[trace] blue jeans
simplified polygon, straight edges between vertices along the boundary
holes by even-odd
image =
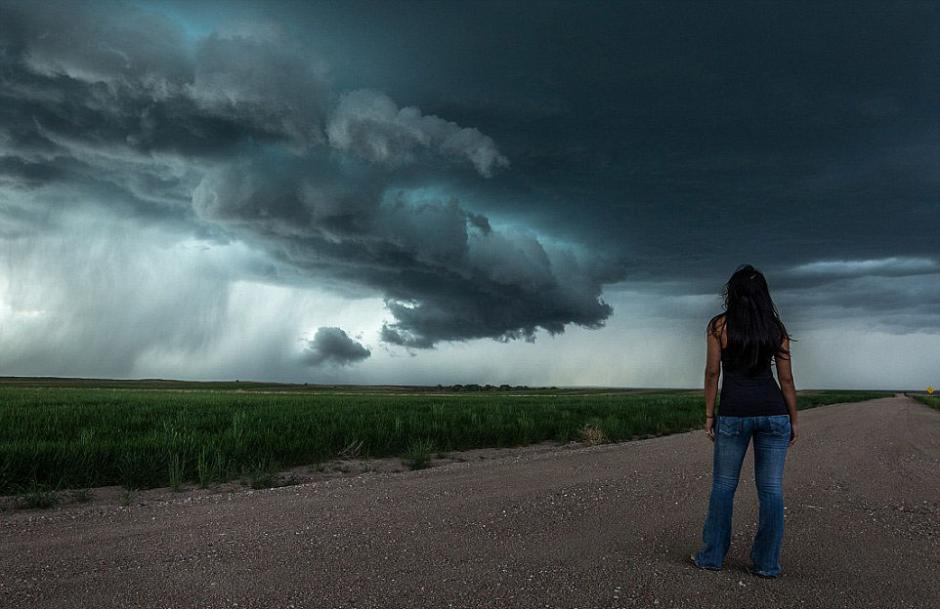
[[[784,529],[784,514],[782,484],[785,460],[791,433],[790,415],[766,416],[718,416],[715,421],[715,433],[713,467],[713,480],[707,517],[703,530],[704,547],[693,556],[701,568],[721,569],[730,545],[733,502],[743,460],[752,436],[754,440],[755,479],[759,500],[759,525],[750,553],[752,568],[761,575],[778,576],[781,570],[779,557]]]

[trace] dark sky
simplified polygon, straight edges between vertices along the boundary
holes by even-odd
[[[803,341],[802,376],[819,386],[851,386],[864,370],[880,368],[864,382],[891,388],[936,382],[940,323],[940,3],[418,2],[0,2],[0,275],[0,367],[22,374],[263,378],[368,382],[486,382],[697,386],[706,320],[722,308],[718,291],[737,265],[751,262],[766,274],[781,314]]]
[[[423,3],[407,5],[383,2],[349,6],[339,2],[295,11],[290,31],[316,33],[314,43],[337,62],[337,88],[351,88],[367,82],[395,99],[492,135],[513,165],[497,179],[463,184],[461,190],[473,192],[484,212],[510,213],[542,229],[636,256],[636,271],[669,274],[678,266],[708,273],[716,262],[735,263],[743,251],[762,264],[779,264],[783,247],[793,248],[785,262],[808,262],[833,255],[866,258],[886,252],[923,257],[937,253],[936,237],[919,229],[936,207],[940,105],[940,33],[937,4],[693,3]],[[870,213],[889,207],[894,213],[873,225]],[[707,255],[699,267],[691,256]]]

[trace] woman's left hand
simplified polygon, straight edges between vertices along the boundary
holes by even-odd
[[[714,429],[714,425],[715,417],[706,417],[705,429],[706,433],[711,441],[715,441]]]

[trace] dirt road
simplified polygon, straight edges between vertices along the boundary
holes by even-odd
[[[821,407],[800,412],[801,438],[788,454],[784,483],[786,528],[781,558],[783,575],[774,581],[753,577],[744,571],[758,516],[753,477],[753,447],[749,448],[736,497],[732,545],[723,572],[700,571],[684,561],[700,540],[711,482],[712,444],[702,431],[612,445],[545,451],[403,473],[373,473],[293,487],[202,497],[164,505],[85,507],[0,514],[0,606],[21,609],[33,607],[383,607],[410,608],[513,607],[784,607],[789,608],[940,607],[940,413],[901,395],[891,398]]]

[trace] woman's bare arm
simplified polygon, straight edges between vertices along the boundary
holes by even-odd
[[[706,407],[706,416],[714,416],[714,410],[717,393],[721,367],[721,347],[720,338],[712,332],[711,323],[706,331],[707,337],[707,351],[704,384]]]
[[[792,371],[791,360],[790,356],[782,356],[778,354],[775,358],[778,380],[781,390],[784,395],[790,415],[792,421],[796,421],[797,417],[796,396],[795,385]],[[789,350],[790,341],[785,337],[781,345],[783,349]]]
[[[795,386],[791,364],[791,355],[780,356],[779,352],[775,359],[778,379],[781,391],[784,396],[789,413],[793,435],[790,443],[792,444],[796,438],[796,426],[798,422],[797,399]],[[781,347],[787,351],[791,350],[789,338],[784,338]]]

